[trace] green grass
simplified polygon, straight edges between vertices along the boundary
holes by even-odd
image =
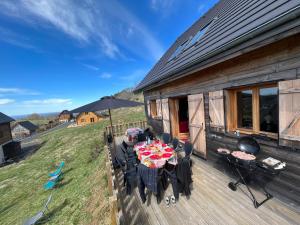
[[[32,216],[42,208],[44,203],[48,196],[52,193],[53,197],[47,216],[42,222],[46,224],[109,224],[109,209],[108,200],[107,179],[105,167],[105,152],[103,151],[102,132],[104,127],[108,125],[108,119],[99,123],[82,127],[70,128],[65,128],[52,132],[41,137],[39,141],[43,143],[42,147],[36,152],[24,160],[8,166],[0,168],[0,218],[1,224],[22,224],[26,218]],[[43,189],[43,184],[48,180],[48,173],[54,169],[54,165],[65,160],[64,174],[63,179],[58,187],[51,191],[47,191]],[[113,113],[113,122],[127,122],[146,119],[142,108],[131,109],[115,110]],[[96,147],[100,147],[100,152],[95,151]]]

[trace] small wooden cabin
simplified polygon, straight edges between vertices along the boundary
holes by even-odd
[[[17,122],[12,128],[12,134],[13,138],[22,138],[30,136],[36,133],[36,132],[39,127],[29,121],[19,121],[21,122]]]
[[[300,55],[300,2],[296,0],[288,1],[261,1],[221,0],[177,39],[136,88],[135,92],[143,91],[145,102],[145,109],[149,122],[158,133],[165,132],[184,140],[188,139],[193,143],[195,154],[218,165],[220,158],[216,152],[217,148],[222,147],[234,150],[238,139],[238,133],[242,136],[252,134],[260,144],[262,154],[287,162],[287,169],[266,186],[275,195],[287,200],[293,204],[300,204]]]
[[[11,128],[10,123],[15,120],[14,119],[0,112],[0,164],[4,163],[7,158],[11,158],[15,156],[19,153],[20,147],[20,143],[18,142],[14,142],[12,139]]]
[[[100,122],[104,117],[103,115],[95,112],[84,112],[80,113],[76,118],[76,121],[77,125],[85,125],[93,123]]]
[[[71,112],[67,110],[63,110],[59,115],[58,118],[59,116],[59,122],[63,123],[65,122],[69,122],[73,117]]]

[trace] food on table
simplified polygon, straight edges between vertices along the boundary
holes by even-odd
[[[139,151],[145,151],[147,149],[145,148],[138,148]]]
[[[157,160],[161,158],[162,157],[157,154],[154,154],[150,156],[150,159]]]
[[[257,158],[253,155],[249,154],[245,152],[239,151],[234,151],[230,154],[233,154],[231,155],[239,159],[246,160],[254,160]]]
[[[262,161],[266,164],[270,166],[275,166],[280,163],[282,162],[278,160],[271,157],[269,157],[263,160]]]
[[[166,144],[162,144],[162,147],[166,147],[168,145]]]
[[[163,156],[161,157],[165,158],[169,158],[174,154],[170,153],[165,153],[161,155]]]
[[[229,154],[230,154],[230,150],[223,148],[219,148],[217,149],[218,153]]]
[[[141,154],[141,155],[146,156],[150,155],[152,153],[150,152],[144,152],[142,153]]]
[[[164,151],[169,152],[173,152],[173,149],[171,148],[165,148]]]

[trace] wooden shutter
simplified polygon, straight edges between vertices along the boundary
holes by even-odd
[[[279,82],[279,132],[280,144],[285,146],[296,147],[300,149],[300,79],[295,80],[285,81]]]
[[[169,109],[168,98],[166,98],[161,100],[162,108],[163,125],[163,131],[166,133],[170,133],[170,126]]]
[[[209,93],[209,108],[210,126],[211,128],[216,130],[219,131],[224,132],[225,128],[224,117],[224,101],[223,90],[218,91],[210,92]]]
[[[189,123],[190,139],[192,144],[193,144],[195,151],[203,157],[206,158],[206,147],[205,126],[204,105],[204,101],[203,94],[198,94],[194,95],[190,95],[188,96],[189,118]]]
[[[161,104],[161,100],[159,99],[156,100],[156,104],[157,108],[156,106],[157,110],[157,117],[161,118],[162,116],[162,112],[161,108],[162,110]]]
[[[151,113],[150,102],[151,101],[147,100],[147,113],[148,117],[151,117]]]

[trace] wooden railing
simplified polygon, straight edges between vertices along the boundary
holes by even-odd
[[[109,194],[109,200],[111,216],[111,223],[109,224],[115,225],[119,225],[121,220],[122,215],[119,198],[118,196],[119,192],[118,191],[115,171],[113,167],[112,161],[112,157],[109,149],[106,145],[105,147],[105,151],[107,155],[107,161],[106,165],[107,173],[108,186]]]
[[[108,134],[112,134],[112,130],[113,132],[115,137],[125,135],[125,133],[128,128],[132,128],[137,127],[144,129],[147,127],[147,121],[135,121],[137,122],[133,122],[120,124],[113,125],[111,128],[111,126],[107,126],[105,130],[105,133]]]

